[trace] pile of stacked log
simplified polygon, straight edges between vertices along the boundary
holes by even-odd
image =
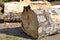
[[[18,2],[14,2],[6,3],[3,5],[4,11],[4,21],[10,21],[8,22],[15,21],[20,21],[18,22],[22,21],[22,27],[23,31],[27,33],[29,35],[35,38],[46,36],[58,33],[60,33],[60,26],[59,28],[60,24],[60,14],[58,13],[60,13],[59,9],[60,11],[60,7],[59,5],[57,9],[56,6],[51,6],[51,4],[49,2],[45,1],[38,1],[36,2],[32,2],[26,3],[20,2],[22,3]],[[0,6],[1,6],[1,5],[0,4]],[[4,7],[4,5],[5,5],[5,6]],[[54,7],[55,7],[55,8],[54,9]],[[2,10],[2,9],[1,8],[1,10]]]
[[[20,19],[21,19],[21,14],[22,14],[24,8],[22,7],[29,5],[31,6],[31,8],[33,11],[34,9],[43,9],[43,8],[46,8],[47,6],[51,6],[51,4],[48,2],[47,1],[37,1],[37,2],[32,2],[31,0],[30,2],[25,2],[24,0],[23,2],[7,2],[7,3],[4,3],[4,18],[3,19],[4,19],[4,21],[18,21],[19,23]],[[18,18],[16,18],[18,16]],[[14,15],[12,16],[12,15]],[[13,17],[13,16],[15,16]],[[44,7],[45,6],[45,7]],[[16,15],[15,15],[16,14]],[[18,14],[19,14],[19,15]],[[14,20],[15,19],[15,20]],[[18,19],[18,20],[17,19]]]
[[[38,8],[38,10],[42,9],[43,11],[43,8],[46,8],[50,7],[51,5],[49,2],[45,1],[38,1],[36,2],[28,2],[30,3],[23,2],[19,3],[21,2],[10,2],[4,3],[4,18],[3,16],[4,21],[9,22],[18,21],[19,23],[22,19],[23,26],[24,27],[22,27],[25,32],[31,36],[35,38],[38,38],[38,33],[39,21],[38,22],[39,18],[37,18],[37,14],[32,10],[37,10]],[[29,5],[31,6],[28,6]],[[44,6],[45,6],[46,7],[44,7]],[[23,11],[23,9],[24,9],[24,10]],[[22,16],[21,17],[21,15],[22,15]]]

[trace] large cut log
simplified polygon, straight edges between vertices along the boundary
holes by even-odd
[[[5,16],[3,17],[5,22],[21,22],[21,13],[15,13],[11,12],[7,15],[3,15]]]
[[[32,0],[30,5],[32,10],[41,9],[50,8],[48,7],[52,6],[50,2],[46,1],[35,1],[33,2]]]
[[[30,35],[34,37],[34,38],[38,38],[39,36],[39,38],[51,35],[58,33],[60,33],[60,8],[58,7],[59,8],[55,8],[55,6],[51,6],[50,8],[47,8],[43,10],[36,10],[32,11],[28,5],[26,8],[25,6],[22,14],[22,19],[23,27],[22,27],[25,32]]]
[[[38,23],[37,16],[34,11],[33,12],[30,8],[30,6],[27,6],[26,8],[25,6],[22,14],[22,19],[23,27],[22,27],[24,31],[25,32],[29,35],[35,38],[38,38],[38,26],[39,28]]]
[[[23,7],[29,4],[25,2],[6,2],[8,3],[4,3],[4,18],[3,18],[5,22],[17,22],[15,21],[20,22],[21,20],[21,14],[23,10]]]
[[[46,1],[35,1],[35,2],[32,2],[30,1],[30,2],[25,2],[23,1],[23,2],[7,2],[7,3],[4,3],[4,14],[5,15],[3,19],[4,19],[4,21],[10,22],[9,21],[15,21],[15,19],[16,19],[16,21],[19,21],[20,18],[21,12],[23,12],[23,8],[24,6],[30,5],[32,10],[35,10],[35,9],[43,9],[46,8],[47,6],[51,6],[49,3],[49,2]],[[9,15],[11,15],[10,17]],[[18,16],[18,18],[16,18]],[[12,15],[11,15],[12,12]],[[18,16],[19,13],[19,16]],[[15,14],[16,14],[16,15]],[[12,16],[13,15],[13,16]],[[18,20],[17,19],[18,19]]]
[[[28,34],[31,35],[32,37],[34,37],[34,38],[38,38],[38,28],[39,28],[40,20],[39,21],[40,17],[37,16],[39,15],[39,12],[37,14],[36,11],[35,12],[33,10],[37,10],[37,8],[33,8],[37,6],[31,7],[31,10],[30,7],[32,5],[24,7],[23,13],[22,13],[22,22],[23,22],[23,27],[22,27],[24,31]],[[41,7],[40,6],[38,3],[35,4],[39,5],[38,7],[40,7],[42,9],[41,7],[43,7],[44,8],[41,4]],[[47,4],[46,6],[48,6]],[[47,8],[47,7],[44,7]],[[42,3],[41,3],[42,4]],[[44,6],[45,6],[45,5]],[[50,5],[51,6],[51,5]],[[39,8],[38,9],[39,9]],[[45,19],[44,19],[45,20]],[[43,21],[43,20],[42,20]]]
[[[40,25],[38,29],[38,33],[39,37],[40,38],[44,36],[47,36],[60,33],[60,6],[58,5],[56,6],[52,6],[49,8],[43,11],[42,11],[44,15],[45,13],[44,17],[46,18],[46,21],[42,22],[40,21],[42,20],[38,20],[41,22],[39,23]],[[47,16],[47,14],[48,14],[48,15]],[[38,17],[38,19],[39,19],[39,18]],[[41,19],[41,18],[40,17],[40,19]]]

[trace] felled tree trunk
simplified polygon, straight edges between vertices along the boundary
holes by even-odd
[[[38,38],[38,29],[39,25],[38,27],[39,23],[38,25],[37,14],[36,16],[35,12],[33,12],[30,8],[30,6],[27,6],[26,8],[25,6],[22,14],[22,19],[23,27],[22,27],[24,32],[25,32],[29,35],[35,38]]]
[[[21,22],[21,13],[16,13],[10,12],[9,14],[4,16],[3,19],[4,17],[4,22]]]
[[[39,25],[40,23],[40,27],[38,28],[38,32],[39,38],[51,35],[60,33],[60,14],[57,12],[55,11],[59,11],[60,12],[58,9],[60,8],[56,8],[59,6],[55,7],[57,6],[54,6],[50,7],[50,8],[43,11],[44,16],[43,14],[44,18],[45,16],[46,21],[42,22],[39,20],[40,21]],[[48,10],[49,10],[49,11],[48,12]],[[39,19],[39,18],[38,17],[38,19]],[[40,19],[41,19],[41,18],[40,17]]]

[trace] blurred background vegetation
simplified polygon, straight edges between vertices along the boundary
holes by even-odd
[[[21,1],[19,0],[0,0],[0,2],[6,2],[17,1]],[[50,2],[54,1],[56,0],[46,0]],[[35,1],[37,0],[32,0]]]
[[[0,2],[6,2],[17,1],[19,2],[21,0],[0,0]],[[50,2],[58,1],[59,0],[46,0]],[[35,1],[37,0],[32,0]]]
[[[16,0],[0,0],[0,2],[7,2],[14,1],[18,1]]]
[[[54,5],[60,5],[60,0],[59,1],[57,0],[46,0],[49,1],[52,5],[56,4]],[[14,1],[18,1],[19,2],[21,0],[0,0],[0,3],[9,2]]]

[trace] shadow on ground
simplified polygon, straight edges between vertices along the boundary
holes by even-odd
[[[34,39],[34,38],[28,35],[24,32],[23,31],[21,27],[17,27],[11,28],[6,27],[8,28],[3,28],[1,29],[2,26],[0,25],[0,33],[3,34],[15,36],[25,38],[30,39]],[[0,19],[0,24],[3,23],[4,23],[4,20],[2,19]]]
[[[21,37],[29,39],[34,39],[32,37],[23,32],[22,28],[20,27],[16,27],[18,28],[8,28],[0,29],[0,33],[8,35],[11,35]]]

